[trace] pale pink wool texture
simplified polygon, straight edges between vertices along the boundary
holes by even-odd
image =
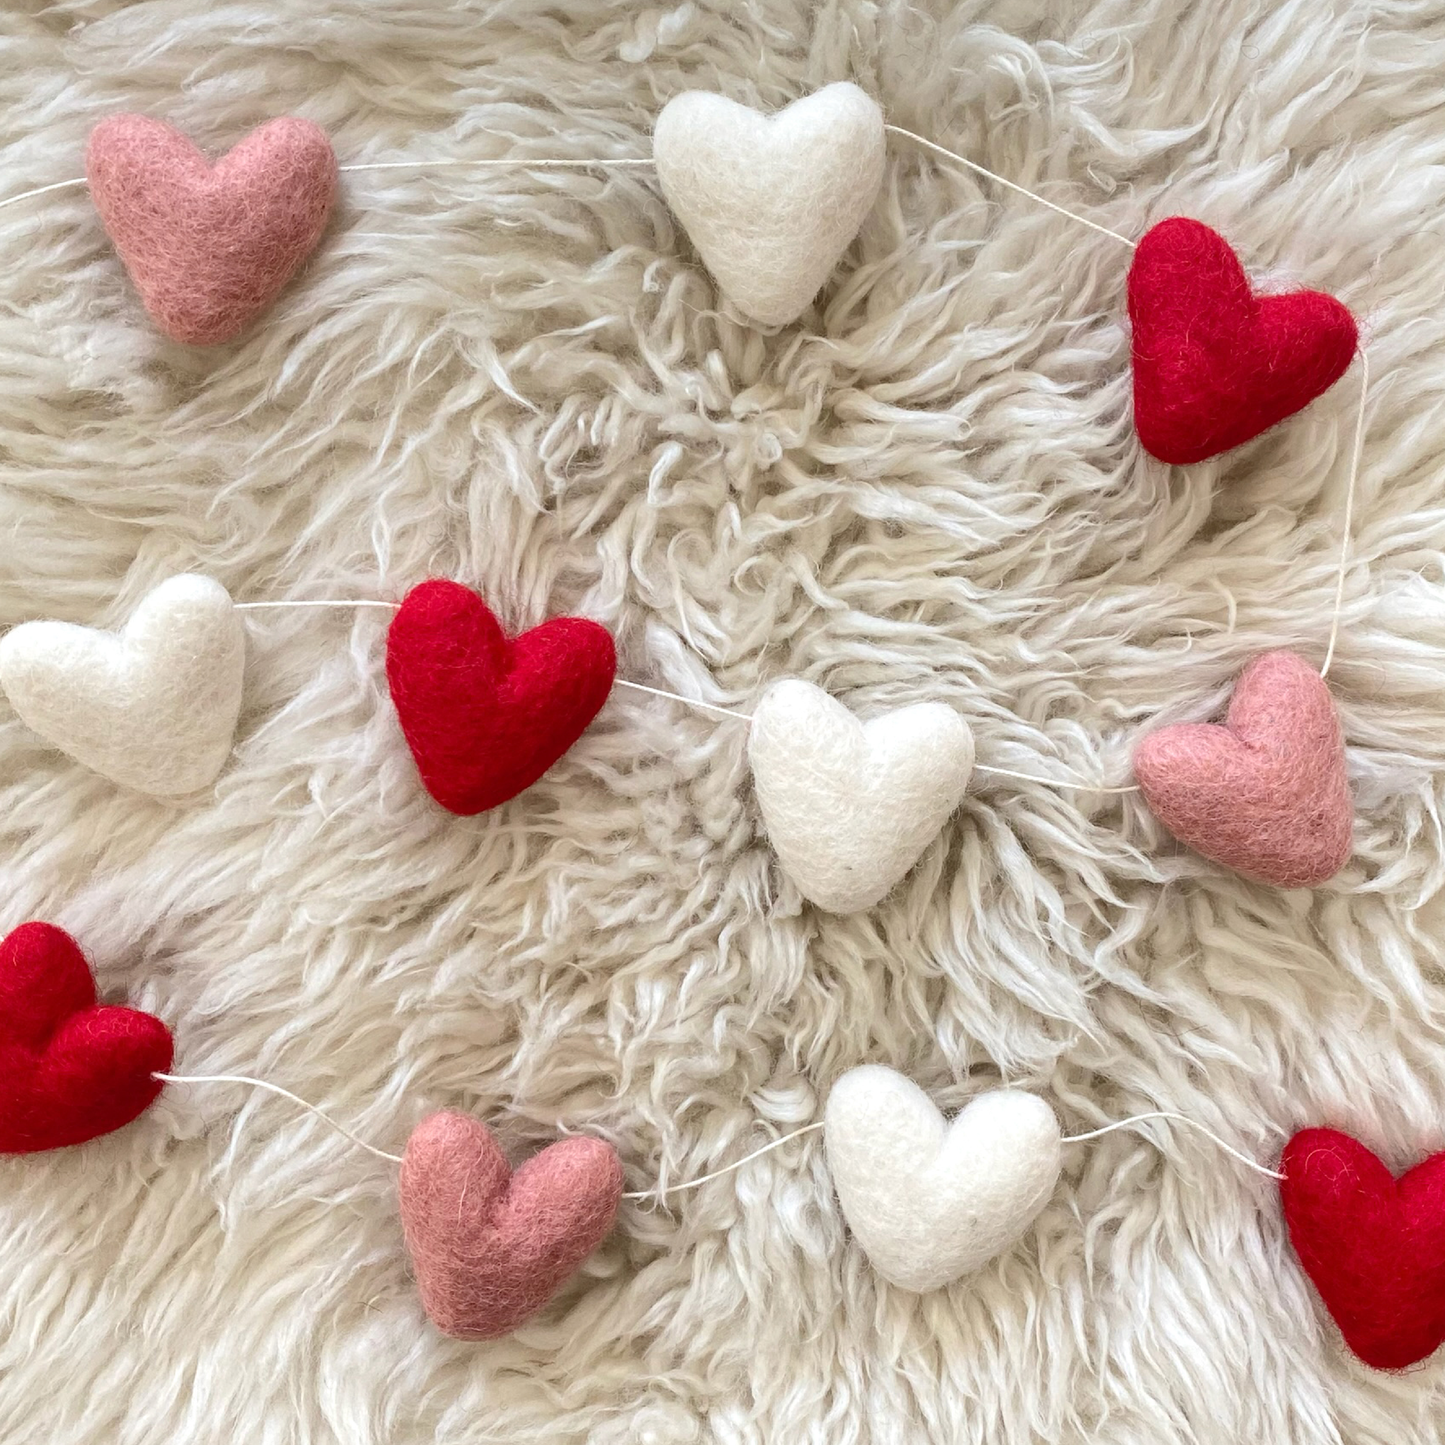
[[[1341,869],[1350,855],[1353,812],[1346,774],[1341,729],[1330,692],[1317,670],[1293,652],[1279,651],[1260,655],[1247,666],[1236,686],[1225,725],[1187,724],[1165,728],[1146,737],[1135,752],[1134,771],[1151,809],[1172,833],[1200,853],[1254,879],[1286,888],[1310,887],[1326,881]]]
[[[514,1172],[488,1128],[469,1116],[446,1110],[429,1116],[410,1134],[401,1169],[399,1191],[402,1222],[424,1308],[435,1325],[446,1334],[465,1340],[488,1340],[508,1333],[542,1308],[613,1227],[622,1188],[622,1170],[615,1150],[601,1139],[568,1137],[546,1148]]]
[[[212,166],[186,137],[166,124],[142,115],[124,114],[105,120],[92,131],[87,151],[87,172],[92,195],[103,223],[157,326],[174,340],[199,345],[220,344],[236,337],[270,306],[320,240],[333,206],[337,174],[335,154],[325,132],[307,120],[285,117],[261,125]]]

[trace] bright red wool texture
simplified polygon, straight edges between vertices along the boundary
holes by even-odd
[[[1336,382],[1348,367],[1359,342],[1353,315],[1333,297],[1312,291],[1256,296],[1231,246],[1212,229],[1195,220],[1176,216],[1152,227],[1138,243],[1128,280],[1128,305],[1131,320],[1135,426],[1142,445],[1154,456],[1168,463],[1192,464],[1241,445],[1306,406]]]
[[[409,592],[390,627],[387,646],[387,676],[393,703],[425,788],[437,802],[453,813],[470,816],[497,806],[534,784],[577,740],[607,699],[615,678],[615,648],[610,634],[600,624],[581,618],[552,619],[510,640],[482,598],[465,586],[446,580],[429,580]]]
[[[1174,836],[1198,852],[1253,879],[1289,889],[1324,883],[1344,866],[1352,847],[1353,810],[1346,774],[1342,732],[1329,690],[1317,671],[1292,651],[1276,651],[1256,657],[1239,676],[1224,725],[1190,724],[1166,727],[1145,737],[1134,753],[1134,773],[1149,807]]]
[[[1378,1369],[1402,1369],[1430,1355],[1445,1339],[1445,1151],[1432,1155],[1397,1179],[1374,1153],[1349,1135],[1325,1127],[1296,1133],[1283,1152],[1281,1197],[1290,1239],[1303,1266],[1349,1346],[1362,1361]]]
[[[480,1121],[450,1110],[430,1115],[411,1133],[399,1177],[400,1212],[424,1310],[443,1333],[464,1340],[493,1339],[510,1332],[544,1305],[612,1229],[623,1186],[622,1168],[614,1149],[604,1141],[577,1136],[554,1143],[513,1172],[489,1130]]]
[[[324,131],[309,121],[284,117],[260,126],[213,166],[187,138],[166,124],[140,115],[122,114],[103,121],[92,131],[87,150],[87,174],[96,208],[151,317],[166,335],[185,344],[210,345],[233,340],[267,309],[320,240],[334,203],[337,175],[336,157]]]
[[[172,1038],[166,1026],[154,1016],[127,1008],[98,1005],[92,972],[74,940],[59,928],[38,921],[21,925],[0,943],[0,1152],[16,1155],[75,1145],[127,1125],[153,1102],[163,1086],[150,1075],[169,1071],[173,1054]]]

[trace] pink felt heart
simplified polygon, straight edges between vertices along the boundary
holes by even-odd
[[[1295,653],[1277,650],[1254,659],[1239,678],[1224,726],[1191,724],[1165,728],[1144,738],[1134,754],[1134,771],[1148,805],[1169,831],[1198,852],[1249,877],[1285,888],[1314,886],[1337,874],[1350,855],[1353,813],[1346,776],[1342,734],[1333,702],[1320,674]]]
[[[322,236],[334,199],[338,167],[327,135],[310,121],[281,117],[257,128],[212,167],[188,139],[166,124],[143,116],[125,114],[108,118],[92,131],[87,151],[87,174],[96,208],[147,309],[162,331],[174,340],[199,345],[219,344],[237,336],[268,308]]]
[[[400,1172],[400,1213],[425,1312],[442,1333],[464,1340],[492,1339],[510,1332],[543,1306],[612,1228],[622,1189],[622,1169],[615,1150],[601,1139],[571,1137],[548,1147],[513,1172],[488,1128],[471,1117],[447,1110],[429,1116],[410,1134]]]

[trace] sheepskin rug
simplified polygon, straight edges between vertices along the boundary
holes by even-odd
[[[621,690],[543,782],[489,815],[453,818],[421,791],[383,684],[384,611],[250,612],[244,706],[234,755],[211,794],[180,806],[124,792],[47,748],[0,702],[0,926],[45,917],[76,934],[104,990],[168,1021],[183,1074],[253,1074],[295,1091],[393,1154],[428,1111],[454,1107],[486,1120],[518,1161],[567,1131],[611,1140],[633,1191],[695,1178],[819,1117],[831,1079],[865,1060],[903,1070],[948,1110],[1001,1082],[1045,1095],[1072,1134],[1152,1108],[1181,1111],[1267,1165],[1296,1127],[1329,1122],[1358,1134],[1398,1169],[1445,1144],[1445,307],[1441,298],[1443,0],[690,0],[669,7],[612,0],[9,0],[0,19],[1,196],[79,175],[88,128],[119,109],[163,117],[218,154],[266,118],[295,113],[327,128],[343,164],[416,159],[417,168],[351,174],[317,256],[252,333],[216,351],[167,344],[147,321],[81,187],[0,210],[0,625],[43,616],[114,626],[167,575],[202,571],[243,599],[393,598],[431,574],[478,586],[512,628],[575,611],[615,630],[623,677],[746,712],[771,679],[809,678],[862,714],[940,699],[969,719],[982,765],[1124,784],[1132,742],[1156,723],[1216,716],[1250,656],[1281,645],[1325,655],[1361,369],[1292,421],[1225,458],[1183,470],[1148,459],[1132,433],[1123,246],[892,135],[881,198],[831,283],[798,324],[763,333],[729,313],[645,170],[480,169],[454,163],[491,157],[644,157],[659,106],[696,86],[768,109],[843,77],[876,94],[891,119],[1126,235],[1183,212],[1226,233],[1260,285],[1328,289],[1361,317],[1373,376],[1334,687],[1359,815],[1350,865],[1313,893],[1251,886],[1174,844],[1138,801],[984,776],[897,892],[862,916],[826,917],[784,882],[758,827],[741,722]],[[838,1444],[1414,1444],[1442,1438],[1444,1366],[1374,1374],[1349,1357],[1285,1242],[1276,1187],[1186,1128],[1155,1122],[1065,1149],[1065,1177],[1024,1241],[968,1279],[920,1298],[881,1282],[844,1229],[816,1132],[664,1206],[628,1201],[610,1238],[538,1319],[494,1344],[449,1342],[423,1316],[401,1240],[394,1169],[283,1100],[238,1085],[173,1087],[132,1127],[79,1149],[0,1162],[0,1438],[8,1445]]]

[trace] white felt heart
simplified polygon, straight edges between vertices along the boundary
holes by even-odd
[[[976,1269],[1014,1244],[1028,1229],[1053,1192],[1061,1169],[1059,1124],[1049,1106],[1036,1095],[1004,1088],[976,1096],[949,1125],[931,1100],[913,1082],[889,1068],[871,1065],[852,1069],[835,1082],[826,1106],[824,1137],[828,1165],[844,1217],[873,1267],[894,1285],[920,1293],[939,1288]]]
[[[974,763],[972,735],[962,718],[944,703],[926,703],[902,708],[864,723],[819,688],[799,680],[786,680],[770,686],[755,709],[749,737],[749,756],[765,830],[782,866],[806,898],[830,912],[847,913],[873,906],[908,872],[963,797]]]
[[[60,750],[115,782],[157,796],[180,796],[212,783],[229,755],[242,697],[245,640],[241,622],[224,587],[196,574],[170,578],[145,596],[119,634],[49,620],[22,624],[0,639],[0,683],[21,719]]]
[[[747,316],[766,325],[794,321],[822,286],[872,208],[882,181],[885,156],[884,119],[878,104],[851,82],[833,83],[769,116],[709,92],[685,92],[669,101],[654,123],[654,156],[662,193],[725,294]]]

